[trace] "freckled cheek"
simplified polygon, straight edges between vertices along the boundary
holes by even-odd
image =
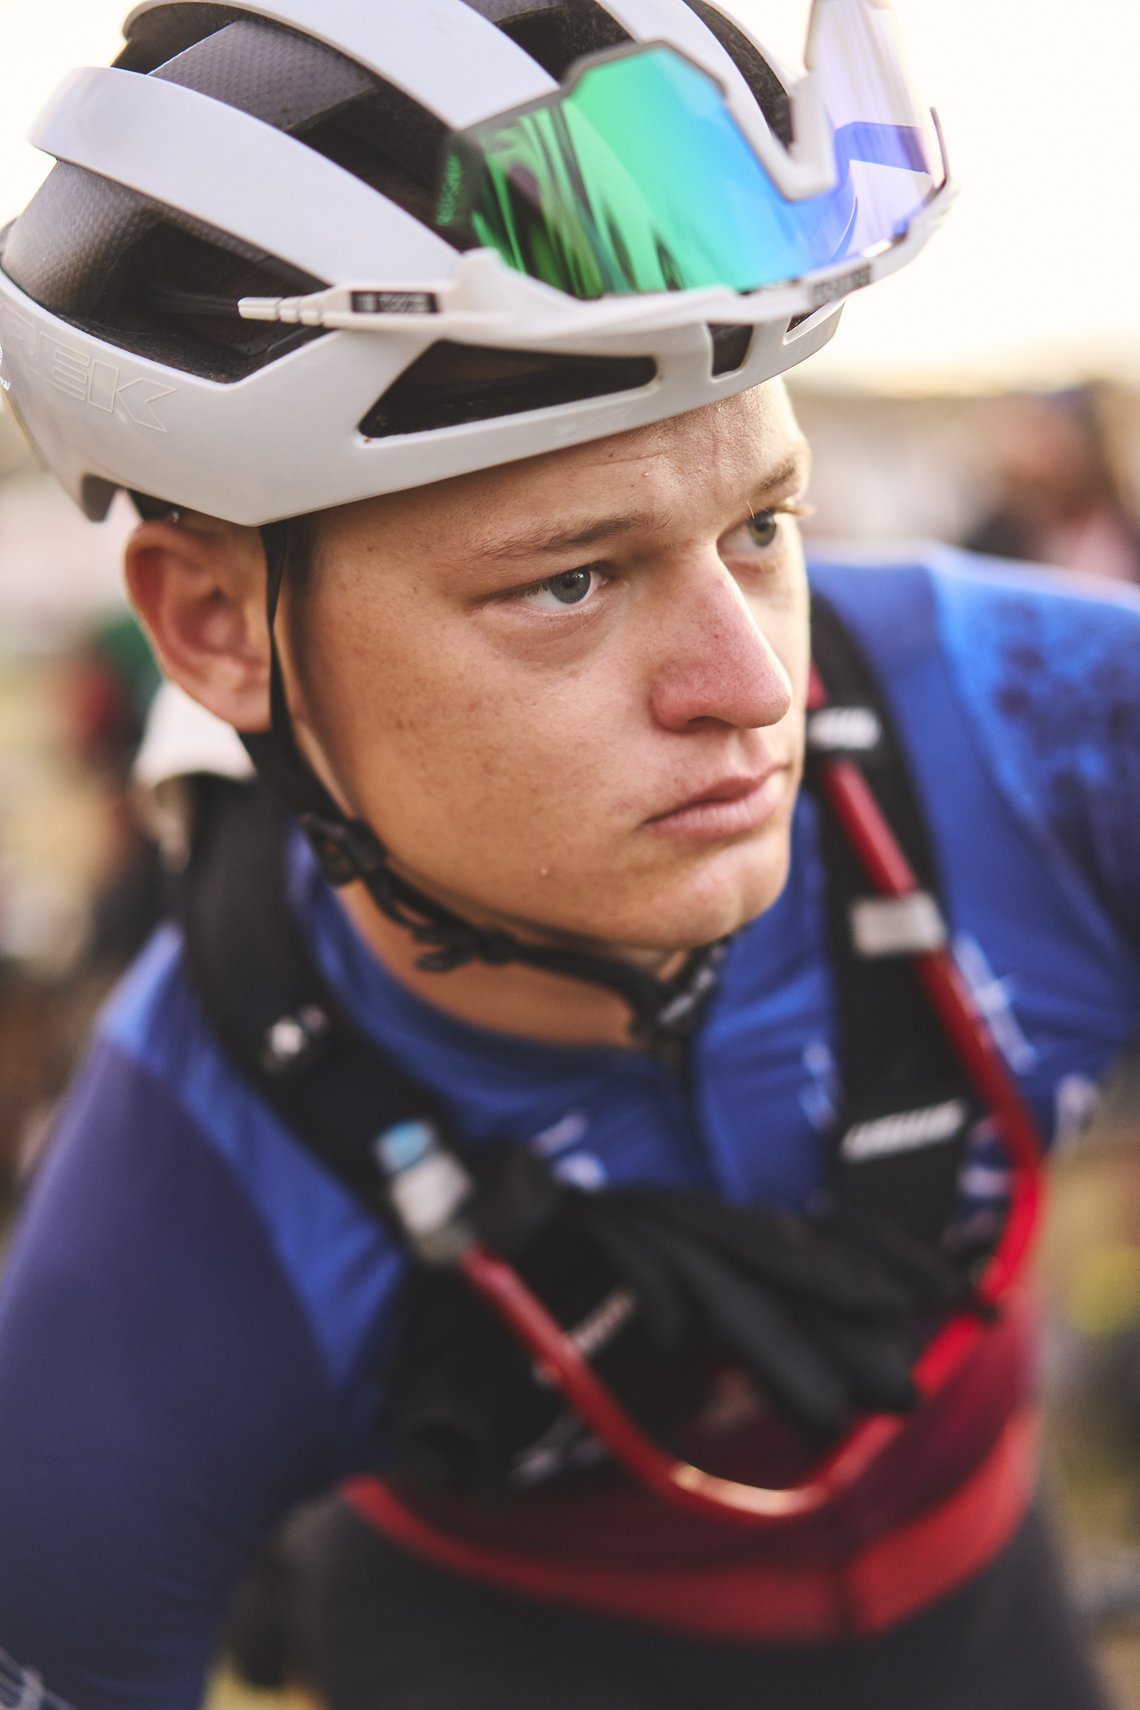
[[[384,697],[373,695],[374,718],[357,718],[353,747],[357,754],[367,749],[368,763],[358,769],[360,804],[380,832],[395,844],[436,840],[497,846],[504,854],[513,847],[523,860],[525,850],[597,836],[601,803],[614,798],[613,747],[605,722],[590,716],[576,696],[550,702],[513,686],[470,693],[445,673],[410,671],[406,663],[393,674]]]

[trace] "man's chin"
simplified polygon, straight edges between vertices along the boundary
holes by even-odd
[[[790,864],[790,841],[785,834],[777,839],[770,836],[758,844],[732,851],[694,884],[687,895],[682,893],[671,908],[663,900],[663,912],[672,915],[669,925],[675,944],[692,947],[731,935],[764,914],[777,902],[786,885]]]
[[[702,885],[696,895],[683,894],[671,899],[667,893],[659,893],[660,906],[655,919],[629,926],[623,933],[620,928],[608,941],[613,953],[629,955],[633,959],[660,957],[688,952],[735,934],[765,913],[777,902],[787,883],[789,864],[786,849],[783,859],[751,865],[731,884]]]

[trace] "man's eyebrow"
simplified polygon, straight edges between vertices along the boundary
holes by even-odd
[[[642,531],[661,522],[661,512],[635,511],[553,531],[541,525],[529,530],[504,535],[488,534],[475,543],[475,555],[505,559],[529,558],[592,546],[619,535]]]
[[[645,531],[668,523],[668,516],[659,511],[638,510],[554,530],[542,525],[520,532],[499,534],[489,531],[473,543],[472,557],[508,560],[527,559],[589,547],[622,535]],[[809,453],[805,443],[791,453],[777,468],[765,472],[751,493],[753,505],[762,504],[765,496],[802,483],[808,473]]]
[[[764,473],[754,495],[762,503],[773,495],[792,489],[796,491],[805,486],[810,473],[811,461],[810,450],[805,440],[776,468]]]

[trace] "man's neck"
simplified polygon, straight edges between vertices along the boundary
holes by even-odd
[[[424,970],[416,964],[422,951],[407,930],[381,914],[362,884],[354,884],[339,893],[347,914],[361,937],[385,967],[405,988],[450,1016],[488,1028],[545,1043],[572,1046],[603,1046],[622,1049],[636,1049],[630,1035],[630,1010],[622,998],[598,984],[518,964],[495,966],[476,961],[444,973]],[[673,957],[654,971],[664,976],[677,959]]]

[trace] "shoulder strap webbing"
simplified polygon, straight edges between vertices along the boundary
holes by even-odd
[[[839,756],[858,763],[922,888],[922,899],[897,915],[897,948],[891,953],[891,903],[885,906],[877,943],[865,926],[879,908],[852,848],[821,799],[821,844],[828,877],[827,906],[830,951],[837,989],[844,1108],[832,1139],[831,1190],[839,1211],[891,1224],[931,1244],[941,1237],[954,1207],[967,1134],[978,1109],[967,1077],[922,989],[911,962],[914,934],[941,928],[937,866],[900,738],[872,667],[832,607],[817,595],[813,600],[813,656],[828,693],[827,705],[808,719],[808,788],[817,786],[820,766]]]
[[[189,863],[176,882],[176,902],[184,931],[188,969],[197,994],[230,1060],[299,1139],[379,1215],[386,1211],[370,1144],[377,1136],[403,1120],[427,1119],[446,1135],[453,1124],[439,1099],[410,1078],[348,1019],[325,981],[289,903],[285,865],[290,818],[267,787],[202,776],[195,780],[194,835]]]

